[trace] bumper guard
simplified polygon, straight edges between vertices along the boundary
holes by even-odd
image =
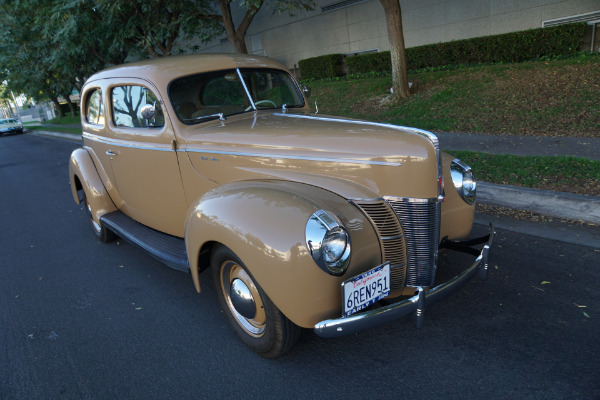
[[[489,234],[483,237],[465,241],[452,241],[444,239],[439,247],[471,254],[477,256],[473,264],[467,269],[448,281],[426,291],[421,287],[416,288],[418,293],[408,299],[380,308],[349,316],[322,321],[316,324],[314,328],[315,333],[320,337],[329,338],[344,336],[385,324],[405,317],[414,313],[416,317],[417,328],[421,328],[424,321],[425,309],[443,299],[459,289],[477,274],[480,280],[485,280],[487,276],[489,251],[494,237],[494,226],[489,224]],[[480,251],[471,247],[485,242],[484,248]]]

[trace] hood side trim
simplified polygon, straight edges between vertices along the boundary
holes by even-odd
[[[192,149],[179,149],[176,151],[206,154],[213,154],[228,155],[250,157],[256,157],[278,159],[288,159],[310,161],[329,162],[372,165],[389,166],[397,167],[402,166],[402,163],[354,159],[335,158],[319,157],[299,156],[275,154],[260,153],[240,152],[228,151]]]

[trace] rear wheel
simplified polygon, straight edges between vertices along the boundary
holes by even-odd
[[[270,358],[278,356],[288,351],[296,343],[301,329],[285,317],[255,281],[239,258],[227,247],[221,246],[214,251],[211,261],[211,269],[215,286],[221,307],[226,314],[230,323],[237,334],[246,345],[263,357]]]
[[[93,231],[96,236],[100,241],[105,243],[110,242],[116,239],[116,235],[110,230],[104,226],[100,223],[94,220],[91,206],[84,191],[83,192],[83,199],[84,209],[89,220]]]

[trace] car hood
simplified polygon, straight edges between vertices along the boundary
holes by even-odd
[[[180,150],[186,150],[190,161],[197,172],[206,178],[220,184],[238,180],[261,179],[280,179],[298,181],[330,189],[348,197],[370,197],[393,196],[427,198],[438,197],[438,161],[437,138],[431,133],[411,128],[333,117],[302,113],[260,112],[231,117],[224,121],[216,121],[184,128]]]

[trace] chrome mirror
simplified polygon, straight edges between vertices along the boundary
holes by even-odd
[[[144,119],[150,120],[154,118],[156,114],[156,110],[154,105],[147,104],[141,108],[141,114]]]
[[[301,85],[301,89],[303,93],[306,98],[310,97],[311,93],[311,88],[305,85]]]

